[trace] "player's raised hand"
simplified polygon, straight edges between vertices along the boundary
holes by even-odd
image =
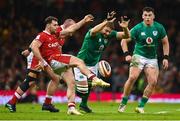
[[[110,12],[110,13],[108,12],[108,14],[107,14],[107,21],[111,21],[112,19],[113,21],[115,20],[114,18],[115,18],[114,16],[115,16],[116,13],[115,11]],[[114,19],[114,20],[113,19]]]
[[[121,17],[121,21],[122,22],[118,21],[119,26],[121,26],[123,28],[127,28],[129,24],[130,19],[126,20],[124,19],[127,19],[127,16],[123,16],[125,17]]]
[[[91,22],[95,20],[94,19],[93,15],[89,14],[84,17],[84,20],[87,24],[87,22]]]

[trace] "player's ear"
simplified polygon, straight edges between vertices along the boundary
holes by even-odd
[[[144,19],[144,15],[142,13],[142,19]]]

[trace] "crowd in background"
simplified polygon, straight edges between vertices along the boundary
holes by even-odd
[[[143,2],[140,0],[27,0],[1,0],[0,3],[0,90],[15,90],[20,83],[24,80],[26,72],[26,58],[20,54],[22,50],[27,49],[29,45],[39,32],[43,30],[44,26],[43,22],[44,18],[50,15],[58,17],[60,25],[67,18],[71,18],[77,21],[83,18],[87,14],[91,13],[95,17],[95,21],[83,27],[78,31],[72,37],[68,39],[63,47],[63,52],[71,54],[76,55],[80,48],[82,44],[85,34],[89,28],[99,23],[105,19],[107,12],[114,10],[117,12],[117,21],[115,22],[116,30],[121,30],[117,23],[118,20],[120,20],[120,16],[127,15],[131,19],[130,23],[129,28],[131,28],[138,23],[142,21],[141,16],[142,12],[142,8],[146,6],[152,6],[155,10],[156,18],[155,20],[163,24],[166,29],[169,38],[170,46],[170,50],[169,69],[166,71],[161,68],[162,56],[162,46],[161,44],[158,52],[158,56],[160,68],[160,73],[158,81],[158,85],[155,92],[158,93],[180,93],[180,30],[180,24],[179,23],[180,19],[179,8],[180,4],[180,0],[175,0],[171,1],[167,0],[159,1],[161,0],[147,0]],[[107,80],[112,84],[111,88],[105,89],[106,91],[121,92],[123,88],[124,83],[128,77],[128,69],[129,65],[124,61],[124,57],[120,46],[120,42],[114,39],[104,53],[102,59],[106,60],[111,64],[112,68],[112,76]],[[42,73],[40,79],[37,83],[37,90],[45,90],[46,86],[49,81],[48,77]],[[135,90],[140,90],[140,92],[146,83],[145,79],[142,73],[142,76],[138,80],[135,87]],[[130,51],[132,54],[133,50],[134,43],[130,43]],[[60,85],[59,87],[60,91],[65,89],[65,85]],[[103,90],[100,87],[99,90]]]

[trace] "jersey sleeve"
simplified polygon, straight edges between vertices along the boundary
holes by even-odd
[[[40,33],[40,34],[37,35],[35,39],[36,40],[37,40],[42,43],[44,43],[44,39],[45,41],[44,36],[44,35]]]
[[[163,39],[167,34],[165,29],[163,25],[161,25],[160,30],[160,39]]]
[[[91,29],[89,29],[85,36],[85,39],[93,39],[98,37],[99,33],[95,33],[97,34],[94,36],[92,36],[90,35]]]

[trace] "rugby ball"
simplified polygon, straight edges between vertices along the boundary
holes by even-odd
[[[98,71],[101,76],[105,77],[109,77],[111,74],[111,68],[110,64],[106,61],[105,60],[101,60],[98,64]]]

